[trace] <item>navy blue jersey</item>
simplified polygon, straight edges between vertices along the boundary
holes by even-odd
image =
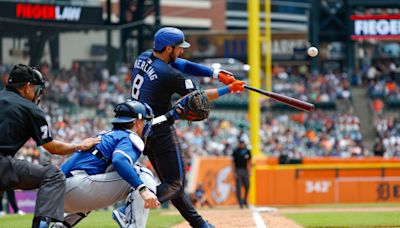
[[[129,130],[113,130],[101,134],[101,142],[95,146],[103,155],[106,159],[112,160],[113,154],[116,153],[120,153],[127,157],[132,166],[140,156],[144,148],[144,144],[141,138],[135,133]],[[71,176],[71,171],[76,170],[85,170],[87,174],[92,175],[103,173],[106,171],[107,165],[104,161],[91,154],[90,152],[83,151],[75,153],[62,165],[61,169],[67,177]]]
[[[158,116],[166,113],[172,108],[171,103],[171,98],[174,93],[184,96],[185,95],[196,89],[196,85],[189,79],[185,77],[185,74],[196,76],[213,77],[213,70],[205,66],[182,59],[178,58],[174,63],[168,64],[154,56],[151,51],[146,51],[141,54],[134,63],[132,74],[132,83],[131,98],[149,104],[153,110],[155,115]]]

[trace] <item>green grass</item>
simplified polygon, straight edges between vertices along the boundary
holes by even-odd
[[[303,212],[292,213],[284,213],[284,216],[305,227],[390,227],[400,227],[400,211],[385,211],[363,212]],[[147,226],[149,228],[167,228],[185,221],[175,210],[168,210],[158,209],[156,210],[151,210],[150,213]],[[117,224],[112,220],[111,211],[98,211],[92,213],[77,226],[77,228],[98,228],[117,227]],[[8,215],[0,218],[0,228],[8,228],[31,227],[32,214],[22,216],[14,215]],[[387,207],[399,207],[400,204],[380,204],[338,204],[311,206],[305,206],[300,208],[345,208],[358,207],[362,208]],[[167,213],[169,212],[175,212],[177,213]]]
[[[283,213],[286,217],[305,227],[372,227],[393,226],[400,227],[400,212],[392,212],[394,211],[386,212],[378,212],[323,212],[301,213]]]
[[[79,228],[113,228],[118,227],[116,223],[112,220],[111,211],[96,211],[98,212],[93,212],[76,227]],[[150,213],[147,225],[147,227],[152,228],[166,228],[180,223],[184,221],[182,217],[178,214],[170,215],[166,215],[162,213],[169,210],[156,209],[158,210],[151,210]],[[22,216],[14,215],[8,215],[0,218],[0,228],[8,228],[31,227],[31,224],[33,216],[32,214]]]
[[[378,203],[349,203],[351,204],[346,203],[328,204],[321,204],[309,205],[303,207],[305,208],[369,208],[386,207],[390,208],[391,207],[400,207],[400,203],[387,203],[382,202]]]
[[[32,215],[25,215],[21,216],[15,215],[7,215],[3,217],[0,217],[0,227],[3,228],[8,228],[27,227],[31,227]]]

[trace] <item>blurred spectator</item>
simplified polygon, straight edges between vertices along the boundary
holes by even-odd
[[[15,214],[22,215],[26,214],[25,213],[25,212],[19,209],[16,201],[15,194],[14,190],[7,190],[5,192],[7,196],[8,202],[6,205],[7,207],[9,202]],[[4,193],[1,193],[0,198],[0,217],[5,215],[5,213],[3,209],[3,205],[2,202]]]
[[[201,36],[197,38],[197,49],[192,52],[192,57],[197,58],[215,57],[216,53],[216,49],[214,45],[210,43],[207,37],[205,36]]]
[[[377,98],[373,100],[372,105],[373,109],[376,114],[382,114],[384,107],[384,103],[381,99]]]
[[[202,184],[200,183],[199,183],[196,188],[195,191],[192,196],[192,201],[193,205],[197,205],[196,206],[200,205],[200,207],[204,207],[206,205],[211,208],[212,208],[212,206],[209,201],[206,197],[205,195],[205,191]]]
[[[373,152],[374,152],[374,156],[376,156],[383,157],[385,152],[385,149],[383,144],[381,140],[379,139],[377,139],[374,145]]]
[[[8,80],[8,76],[9,76],[7,71],[4,69],[0,69],[0,89],[6,88],[5,87],[6,85]]]
[[[377,136],[377,141],[381,141],[383,145],[383,155],[386,157],[400,157],[400,123],[399,118],[389,114],[386,114],[386,116],[383,115],[375,117],[374,124],[376,128]],[[377,151],[382,151],[382,148],[379,149],[380,145],[377,146],[379,150]],[[375,143],[378,144],[380,142]]]
[[[367,77],[368,81],[376,80],[380,73],[374,65],[370,66],[367,73]]]
[[[355,70],[354,69],[351,75],[351,85],[353,86],[357,86],[361,84],[361,78],[359,73]]]

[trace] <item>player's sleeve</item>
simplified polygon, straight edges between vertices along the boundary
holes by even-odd
[[[123,139],[118,143],[113,153],[112,158],[112,163],[115,169],[123,179],[129,183],[134,189],[136,189],[144,184],[136,171],[133,167],[134,163],[136,162],[144,148],[144,144],[142,140],[137,135],[131,134]]]
[[[196,90],[197,86],[196,85],[192,80],[187,78],[180,72],[176,70],[175,69],[173,73],[175,74],[173,78],[174,81],[169,84],[173,87],[174,87],[173,90],[175,92],[182,96],[183,96],[195,90]]]
[[[32,137],[36,142],[38,146],[49,142],[53,140],[49,126],[49,125],[46,119],[45,114],[43,111],[38,108],[31,110],[30,120],[32,128]]]
[[[213,69],[203,65],[186,60],[181,58],[177,58],[171,65],[176,69],[186,74],[192,75],[195,76],[209,77],[213,77],[214,70]]]

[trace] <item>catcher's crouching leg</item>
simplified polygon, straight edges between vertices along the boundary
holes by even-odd
[[[144,202],[140,195],[138,191],[131,191],[128,196],[126,204],[124,207],[117,209],[113,211],[113,216],[114,220],[118,223],[120,227],[135,228],[145,228],[146,226],[149,213],[149,209],[144,209]],[[143,167],[135,166],[135,168],[139,175],[141,179],[147,187],[149,189],[156,195],[156,186],[157,184],[152,173],[149,169]]]
[[[70,228],[75,226],[76,225],[90,214],[90,211],[86,212],[72,213],[64,213],[64,221],[62,222],[58,222],[54,224],[53,225],[51,228]]]

